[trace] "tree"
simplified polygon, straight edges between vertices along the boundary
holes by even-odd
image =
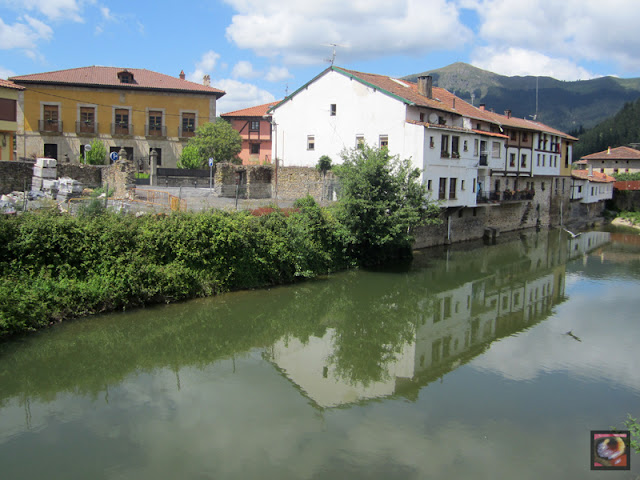
[[[323,177],[326,177],[326,173],[332,168],[332,161],[330,157],[326,155],[322,155],[319,159],[316,166],[316,169],[323,174]]]
[[[346,229],[343,233],[347,247],[347,253],[359,263],[365,265],[381,263],[390,258],[410,254],[413,240],[411,233],[413,228],[420,224],[437,222],[438,206],[428,203],[426,187],[420,182],[420,170],[412,167],[409,159],[402,160],[397,156],[391,156],[386,148],[380,149],[365,145],[341,153],[343,164],[334,168],[340,180],[341,190],[337,216]]]
[[[237,156],[240,152],[242,148],[242,138],[238,132],[232,128],[231,123],[219,118],[213,123],[206,123],[197,129],[194,137],[190,139],[185,149],[190,149],[188,155],[182,163],[186,161],[194,161],[198,157],[200,161],[197,166],[189,168],[198,168],[204,166],[209,158],[213,158],[215,163],[223,162],[242,163]],[[197,156],[190,150],[192,149],[197,152]]]
[[[107,151],[106,147],[103,142],[102,142],[96,138],[91,143],[91,149],[86,152],[86,160],[87,164],[94,165],[104,165],[107,157]],[[84,158],[81,158],[80,161],[84,163]]]
[[[198,169],[203,166],[205,161],[204,157],[201,157],[196,146],[187,144],[184,148],[177,163],[177,168],[188,169]]]

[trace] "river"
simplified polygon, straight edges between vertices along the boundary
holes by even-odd
[[[589,231],[573,239],[564,231],[544,231],[500,237],[497,245],[464,244],[418,251],[412,263],[379,270],[350,271],[286,287],[239,292],[175,304],[82,319],[0,344],[0,462],[2,479],[386,479],[467,478],[480,479],[601,478],[603,473],[590,471],[590,431],[622,426],[628,412],[640,418],[640,235],[617,232]],[[639,478],[640,454],[631,456],[631,471],[605,474],[617,478]]]

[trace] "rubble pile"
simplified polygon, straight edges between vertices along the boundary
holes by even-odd
[[[83,192],[83,188],[82,183],[78,181],[67,177],[62,178],[58,179],[58,183],[57,200],[62,202],[66,202],[71,198],[77,198],[81,197]]]

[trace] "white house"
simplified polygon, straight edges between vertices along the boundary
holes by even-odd
[[[355,147],[363,143],[388,148],[391,154],[411,159],[413,165],[423,171],[423,181],[434,199],[440,199],[443,207],[476,206],[478,189],[489,182],[491,168],[504,168],[506,135],[491,130],[492,121],[488,115],[445,90],[431,86],[431,77],[421,77],[417,84],[385,76],[352,71],[331,66],[278,104],[272,110],[276,140],[273,147],[273,158],[278,158],[283,166],[315,166],[321,155],[328,155],[334,163],[339,163],[342,150]]]
[[[590,165],[589,169],[572,170],[572,185],[571,200],[578,201],[585,204],[591,204],[604,201],[613,198],[613,190],[615,178],[600,172],[593,171],[593,169]]]

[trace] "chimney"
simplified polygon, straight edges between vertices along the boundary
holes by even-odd
[[[588,165],[588,176],[592,177],[593,175],[593,166],[590,162]]]
[[[609,145],[607,152],[608,156],[611,152],[611,148]]]
[[[203,78],[203,85],[209,87],[210,85],[210,75],[206,74]]]
[[[507,118],[511,118],[512,111],[510,110],[505,110],[504,114]]]
[[[185,80],[185,74],[183,70],[182,69],[179,75],[179,77],[181,80]]]
[[[455,111],[456,107],[456,99],[454,96],[453,101],[453,108]]]
[[[432,92],[432,76],[419,76],[417,79],[418,91],[421,95],[425,96],[430,99],[434,98],[433,97]]]
[[[485,104],[483,103],[482,102],[479,106],[479,108],[481,111],[485,111]]]

